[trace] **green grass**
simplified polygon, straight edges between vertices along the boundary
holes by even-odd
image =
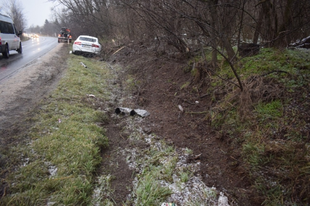
[[[305,182],[309,182],[310,174],[309,158],[310,150],[309,134],[307,124],[307,116],[309,109],[310,51],[288,50],[278,50],[267,48],[261,50],[258,55],[242,59],[235,64],[237,71],[241,78],[248,93],[242,96],[238,89],[222,79],[229,79],[235,82],[231,69],[225,64],[210,78],[209,91],[213,105],[210,109],[211,113],[205,118],[211,121],[211,126],[219,136],[224,134],[230,138],[230,146],[232,151],[239,151],[244,165],[252,182],[252,186],[265,198],[264,205],[282,205],[286,203],[290,205],[300,205],[309,204],[310,200],[308,195],[310,188]],[[225,95],[216,98],[212,95],[215,90],[225,91]],[[245,102],[243,97],[247,97],[250,101]]]
[[[10,193],[0,200],[6,205],[45,205],[49,202],[53,202],[59,205],[87,205],[91,202],[91,197],[94,187],[94,175],[96,170],[101,162],[100,150],[108,145],[103,128],[98,126],[98,122],[106,121],[106,115],[100,110],[96,104],[100,105],[107,100],[109,94],[105,88],[107,84],[104,80],[109,79],[110,75],[109,70],[104,63],[99,63],[94,60],[72,55],[68,60],[68,68],[65,75],[54,92],[50,96],[47,101],[42,102],[39,110],[33,120],[35,124],[28,135],[30,142],[27,146],[23,145],[16,145],[16,147],[12,148],[11,153],[17,152],[16,158],[21,155],[24,162],[29,159],[28,163],[21,167],[9,177],[10,187]],[[57,169],[56,173],[52,176],[49,170],[51,168]],[[82,60],[89,68],[84,68],[79,64]],[[96,98],[88,97],[89,94],[95,95]]]

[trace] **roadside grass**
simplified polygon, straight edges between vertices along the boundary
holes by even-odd
[[[264,198],[263,205],[302,205],[310,203],[309,193],[310,189],[309,183],[310,173],[310,138],[309,134],[310,124],[309,120],[310,102],[309,88],[310,82],[310,52],[305,50],[277,50],[266,48],[261,50],[259,54],[251,57],[244,58],[237,63],[236,67],[244,85],[244,92],[231,83],[236,82],[230,68],[224,64],[216,73],[210,77],[208,91],[213,102],[209,113],[206,117],[218,135],[227,140],[234,151],[240,151],[243,163],[246,168],[254,186]],[[216,96],[213,91],[220,91],[225,95]]]
[[[89,205],[94,187],[94,177],[96,170],[101,162],[101,157],[100,153],[101,149],[108,146],[108,142],[103,128],[98,125],[107,119],[106,115],[100,109],[108,98],[109,94],[106,88],[106,79],[109,79],[111,74],[105,64],[91,59],[84,58],[80,56],[70,56],[68,60],[68,68],[65,75],[60,82],[58,87],[48,98],[42,102],[36,115],[31,121],[35,122],[28,135],[29,143],[17,145],[11,149],[9,153],[13,155],[14,163],[19,162],[20,167],[9,176],[8,180],[10,187],[7,195],[1,198],[1,204],[9,205]],[[80,65],[81,61],[89,67],[87,69]]]

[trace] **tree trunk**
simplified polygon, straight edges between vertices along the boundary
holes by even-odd
[[[259,16],[256,24],[253,40],[253,43],[256,44],[258,43],[259,36],[261,33],[261,28],[263,20],[263,8],[261,7],[259,12]]]
[[[214,68],[218,67],[217,66],[217,55],[218,53],[216,49],[218,45],[217,46],[217,41],[215,32],[217,29],[216,30],[217,20],[217,10],[215,6],[216,3],[217,5],[217,1],[213,1],[214,5],[211,5],[209,8],[211,15],[211,26],[213,30],[213,31],[210,32],[211,42],[211,47],[213,48],[212,53],[212,61],[211,63]]]

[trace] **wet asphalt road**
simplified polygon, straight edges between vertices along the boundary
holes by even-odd
[[[2,56],[2,54],[0,54],[0,82],[4,81],[6,79],[11,77],[15,74],[23,69],[26,69],[26,67],[33,63],[34,63],[41,57],[50,51],[57,46],[58,43],[57,38],[53,37],[41,37],[37,38],[34,38],[24,42],[22,42],[22,46],[23,50],[22,54],[17,53],[19,52],[14,51],[10,51],[10,57],[7,59]]]

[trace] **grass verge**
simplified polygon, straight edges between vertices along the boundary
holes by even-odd
[[[108,145],[103,128],[98,125],[107,120],[105,113],[101,110],[108,98],[109,94],[106,89],[106,80],[110,78],[110,72],[106,65],[97,61],[79,56],[71,56],[68,60],[68,68],[65,75],[59,84],[58,88],[51,94],[47,100],[42,102],[40,108],[35,116],[32,120],[35,124],[28,134],[27,139],[29,140],[27,145],[21,144],[11,148],[9,152],[14,160],[14,166],[18,162],[20,166],[16,171],[9,176],[8,180],[10,187],[7,195],[1,199],[2,204],[7,205],[88,205],[91,201],[91,197],[93,189],[95,171],[101,161],[100,150]],[[80,61],[86,64],[87,69],[80,65]]]

